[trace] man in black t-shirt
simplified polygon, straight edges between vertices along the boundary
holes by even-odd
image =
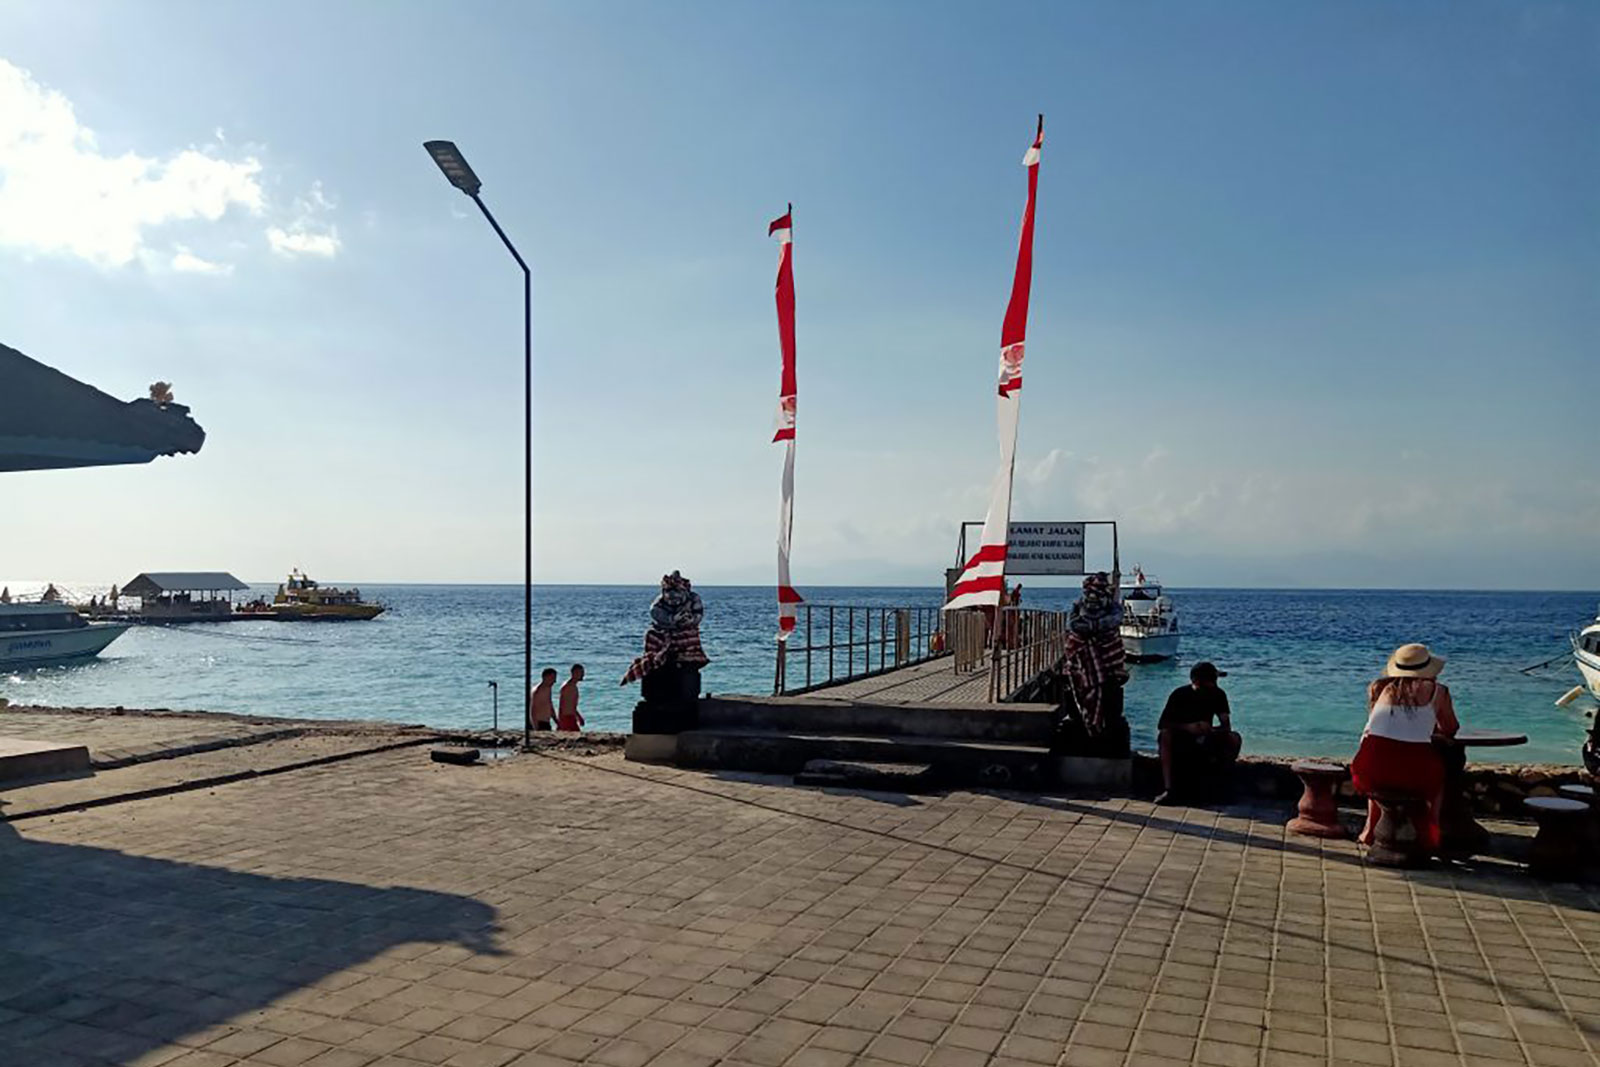
[[[1226,694],[1218,684],[1218,679],[1226,675],[1209,662],[1200,661],[1190,669],[1190,684],[1173,690],[1169,696],[1158,723],[1158,741],[1164,791],[1156,797],[1156,804],[1171,802],[1174,788],[1174,761],[1201,756],[1230,766],[1242,748],[1242,737],[1232,730],[1230,708]]]

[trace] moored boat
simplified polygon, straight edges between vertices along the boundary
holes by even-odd
[[[58,601],[0,603],[0,667],[37,666],[71,662],[94,657],[130,627],[124,623],[90,623],[72,606]]]
[[[1600,700],[1600,613],[1597,618],[1571,638],[1575,662],[1589,692],[1596,700]]]
[[[381,604],[362,601],[359,589],[342,590],[334,587],[324,588],[297,569],[291,572],[286,582],[279,586],[268,612],[262,613],[279,620],[371,620],[385,610]]]
[[[1123,615],[1119,630],[1127,659],[1137,662],[1156,661],[1175,657],[1178,652],[1180,635],[1177,610],[1158,582],[1146,577],[1141,568],[1135,567],[1132,586],[1124,586],[1121,592]]]

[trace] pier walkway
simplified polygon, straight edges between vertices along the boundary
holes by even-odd
[[[1600,1055],[1600,896],[1589,886],[1538,883],[1507,862],[1410,872],[1364,866],[1356,845],[1286,835],[1292,805],[1250,804],[1207,810],[981,790],[932,796],[809,790],[772,777],[720,775],[625,763],[616,754],[521,756],[490,767],[445,767],[404,749],[199,790],[0,824],[0,905],[6,917],[0,972],[0,1063],[76,1067],[943,1067],[1582,1067]],[[191,758],[266,760],[282,741],[142,764],[99,775],[145,790],[171,780]],[[1493,820],[1495,834],[1526,843],[1527,825]],[[5,791],[6,814],[31,806],[27,788]]]
[[[955,672],[953,656],[945,656],[880,673],[816,687],[809,691],[809,696],[860,702],[890,704],[932,703],[974,706],[988,703],[989,670],[960,673]]]

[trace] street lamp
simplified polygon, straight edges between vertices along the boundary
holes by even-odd
[[[531,477],[532,443],[531,273],[528,266],[480,197],[481,182],[454,143],[449,141],[433,140],[424,143],[424,147],[450,183],[473,200],[522,271],[524,284],[525,444],[525,556],[524,610],[524,686],[522,692],[524,712],[524,748],[530,744],[527,699],[532,690],[532,650],[531,627],[532,583],[532,481]]]

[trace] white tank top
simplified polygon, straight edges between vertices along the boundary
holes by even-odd
[[[1419,706],[1396,705],[1392,701],[1393,687],[1387,687],[1378,697],[1369,715],[1364,734],[1409,743],[1431,743],[1437,724],[1437,713],[1434,705],[1440,690],[1435,685],[1430,703]]]

